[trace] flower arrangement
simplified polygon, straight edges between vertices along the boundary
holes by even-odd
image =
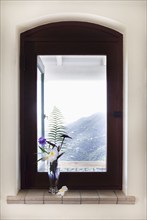
[[[43,154],[43,155],[44,156],[37,161],[43,160],[41,161],[46,161],[46,159],[49,163],[53,164],[52,163],[60,158],[64,153],[65,152],[62,152],[60,153],[61,150],[65,139],[68,138],[72,138],[66,134],[62,134],[61,136],[62,140],[60,145],[58,147],[56,144],[49,141],[47,141],[47,139],[43,137],[40,137],[38,141],[40,146],[39,147]]]
[[[67,138],[71,138],[70,139],[72,138],[65,133],[65,128],[63,125],[62,116],[60,111],[55,107],[54,108],[51,114],[51,119],[49,122],[49,127],[48,138],[42,137],[40,137],[38,141],[39,143],[39,148],[41,151],[42,157],[38,159],[38,163],[41,159],[43,161],[47,161],[48,167],[48,174],[50,183],[50,187],[49,192],[53,193],[53,194],[58,192],[58,190],[57,186],[60,173],[60,171],[58,167],[58,160],[64,153],[63,148],[65,139]]]
[[[51,113],[49,123],[48,125],[49,129],[47,137],[48,136],[47,140],[45,137],[40,137],[38,141],[39,143],[39,147],[42,153],[43,157],[38,160],[38,161],[43,160],[41,161],[46,161],[52,163],[60,158],[64,153],[65,152],[61,152],[62,148],[63,148],[65,139],[68,138],[72,138],[66,134],[64,125],[63,124],[63,117],[60,111],[57,107],[54,106],[53,110]]]

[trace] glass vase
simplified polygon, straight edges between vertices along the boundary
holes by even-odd
[[[58,160],[57,160],[53,161],[53,162],[49,164],[48,170],[49,184],[50,184],[49,189],[49,193],[54,194],[56,194],[58,191],[58,185],[60,173],[60,169],[58,167]]]

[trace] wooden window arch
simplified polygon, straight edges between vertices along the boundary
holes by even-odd
[[[101,173],[61,173],[60,180],[60,185],[66,185],[71,189],[122,189],[122,177],[123,125],[123,45],[123,36],[118,32],[102,26],[85,22],[58,22],[40,26],[27,31],[21,34],[20,39],[20,143],[21,184],[21,189],[36,188],[48,188],[48,177],[46,173],[37,173],[37,157],[35,153],[37,146],[37,121],[36,104],[37,100],[36,91],[37,91],[36,84],[37,76],[36,72],[37,60],[37,55],[107,55],[107,172]]]

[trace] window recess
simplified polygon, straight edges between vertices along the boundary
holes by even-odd
[[[77,172],[69,170],[62,170],[60,177],[60,185],[67,185],[69,189],[81,189],[85,190],[92,189],[109,189],[122,190],[122,166],[123,126],[123,98],[122,94],[123,82],[123,36],[118,32],[102,26],[90,23],[82,22],[58,22],[55,23],[43,25],[27,31],[21,34],[20,45],[20,134],[21,156],[21,189],[27,189],[48,188],[48,177],[46,172],[38,172],[37,162],[37,148],[38,146],[37,139],[40,134],[45,136],[45,120],[46,116],[44,106],[45,99],[44,92],[44,81],[45,73],[43,61],[43,57],[48,56],[54,56],[58,67],[64,67],[65,58],[70,60],[70,56],[84,58],[89,57],[105,57],[103,65],[105,65],[106,83],[106,151],[105,155],[106,161],[106,165],[103,173],[102,170],[83,172],[82,169]],[[99,106],[99,94],[94,94],[90,99],[95,99],[95,103]],[[40,105],[38,105],[37,92],[40,94]],[[86,75],[83,70],[81,73],[82,77],[86,79]],[[74,75],[70,74],[70,80],[74,82]],[[40,91],[39,93],[37,89],[37,81],[39,85]],[[64,99],[65,107],[68,101]],[[77,107],[82,108],[82,103]],[[67,75],[63,74],[66,80]],[[37,129],[40,125],[40,130]],[[88,79],[89,83],[90,87],[90,80]],[[83,109],[83,115],[85,113]]]

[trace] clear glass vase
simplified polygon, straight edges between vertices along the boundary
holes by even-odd
[[[60,173],[60,169],[58,167],[58,160],[57,160],[53,161],[53,162],[49,164],[48,169],[49,185],[50,183],[49,189],[49,193],[54,194],[56,194],[58,191],[58,185]]]

